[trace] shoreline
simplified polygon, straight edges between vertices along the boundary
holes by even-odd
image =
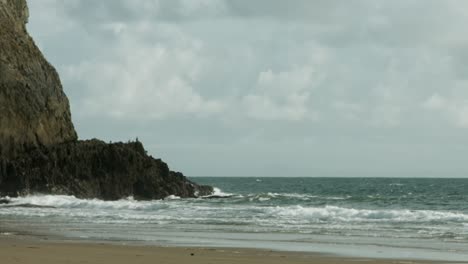
[[[256,248],[200,247],[149,245],[120,241],[90,241],[78,239],[62,240],[53,237],[38,235],[10,233],[4,230],[0,230],[0,254],[2,262],[24,264],[47,263],[53,264],[70,263],[95,263],[103,264],[110,263],[114,264],[135,263],[145,264],[154,263],[187,263],[195,264],[216,263],[232,264],[237,263],[255,264],[270,263],[288,263],[297,264],[304,263],[327,264],[351,263],[358,264],[362,263],[371,264],[439,264],[443,263],[462,264],[467,264],[468,262],[422,260],[406,259],[380,259],[360,257],[351,257],[320,253],[271,250]]]
[[[186,213],[186,208],[199,208],[188,200],[179,200],[140,202],[125,200],[109,203],[98,200],[81,200],[68,196],[30,196],[23,198],[18,204],[33,204],[39,207],[19,207],[3,211],[4,207],[0,206],[0,240],[19,242],[49,244],[54,246],[61,245],[106,245],[114,247],[170,248],[174,250],[184,248],[258,252],[280,252],[295,256],[303,255],[324,256],[342,259],[365,260],[369,263],[386,263],[390,260],[400,260],[406,263],[461,263],[468,264],[468,252],[466,248],[467,243],[459,243],[452,241],[408,237],[374,237],[359,233],[361,236],[334,235],[316,233],[314,234],[294,232],[288,233],[261,231],[251,232],[247,229],[224,229],[201,221],[196,225],[190,221],[192,215],[197,215],[197,212]],[[124,222],[115,221],[105,222],[95,221],[95,217],[102,215],[109,217],[120,213],[124,214]],[[161,222],[155,213],[155,208],[172,219],[185,219],[182,223],[188,226],[180,225],[177,221]],[[143,224],[132,220],[133,213],[139,214],[137,220],[144,219]],[[208,211],[203,219],[207,219],[214,210]],[[76,217],[86,216],[83,221]],[[181,216],[173,212],[186,214]],[[144,224],[150,219],[151,224]]]
[[[464,264],[468,262],[388,258],[379,258],[357,257],[316,252],[287,251],[256,248],[198,246],[150,245],[133,241],[99,241],[79,239],[62,239],[41,234],[10,232],[0,229],[0,258],[8,263],[28,264],[39,263],[59,264],[64,263],[97,263],[102,264],[139,263],[143,264],[150,263],[189,263],[194,264],[217,263],[231,264],[238,263],[260,263],[286,263],[297,264],[305,263],[316,264],[328,264],[351,263],[358,264],[362,263],[373,264]]]
[[[332,240],[319,239],[314,242],[303,243],[299,242],[276,240],[250,240],[243,236],[243,240],[233,240],[232,234],[226,233],[216,233],[223,236],[224,240],[217,240],[205,241],[208,237],[201,233],[182,232],[174,233],[157,233],[157,240],[124,239],[116,237],[112,239],[98,239],[85,236],[66,236],[51,230],[37,229],[33,226],[14,227],[4,223],[0,227],[0,246],[3,240],[8,241],[58,245],[62,244],[73,245],[105,245],[117,247],[168,248],[180,249],[184,248],[239,251],[240,250],[260,252],[279,252],[294,255],[301,255],[326,256],[340,259],[367,260],[367,263],[387,263],[391,260],[407,263],[459,263],[468,264],[468,261],[456,252],[433,250],[416,246],[418,242],[413,240],[413,246],[408,247],[403,245],[395,246],[383,245],[376,243],[357,242],[353,243],[343,243],[342,238],[336,237]],[[211,236],[215,233],[207,233]],[[182,234],[184,236],[178,238]]]

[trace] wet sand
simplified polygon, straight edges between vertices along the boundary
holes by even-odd
[[[371,264],[412,264],[445,263],[449,262],[436,262],[412,260],[379,260],[360,258],[346,258],[317,254],[294,252],[283,252],[263,250],[247,249],[201,248],[144,246],[124,245],[84,242],[65,242],[41,240],[28,237],[0,236],[0,264],[38,264],[42,263],[53,264],[81,264],[85,263],[90,264],[152,264],[156,263],[163,264],[211,264],[219,263],[226,264],[242,263],[249,264],[311,263],[320,264],[358,264],[362,263]]]

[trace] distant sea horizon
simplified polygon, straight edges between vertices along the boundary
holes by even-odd
[[[191,178],[319,178],[317,179],[324,178],[328,178],[357,179],[366,178],[387,179],[468,179],[468,175],[466,176],[214,176],[216,175],[211,176],[197,175],[186,175],[186,177]]]

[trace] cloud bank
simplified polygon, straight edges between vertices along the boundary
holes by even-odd
[[[276,0],[235,1],[223,0],[71,0],[67,0],[30,1],[31,16],[29,30],[47,56],[57,67],[72,105],[74,120],[82,137],[99,136],[109,140],[124,140],[129,137],[138,136],[151,146],[149,150],[190,175],[332,176],[465,176],[468,171],[462,159],[468,152],[458,147],[467,142],[468,116],[468,39],[465,28],[468,21],[468,2],[452,0],[445,1],[427,0],[395,1],[368,0],[348,1],[314,1],[298,0],[291,2]]]

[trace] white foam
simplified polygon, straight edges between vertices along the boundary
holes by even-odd
[[[295,193],[283,193],[267,192],[269,193],[252,194],[252,193],[247,195],[247,199],[248,197],[251,201],[254,200],[264,198],[290,198],[302,200],[309,200],[314,198],[318,198],[318,196],[312,195],[303,194]],[[240,195],[235,197],[244,197]]]
[[[306,194],[296,193],[285,193],[267,192],[269,193],[253,194],[248,194],[247,196],[248,200],[252,202],[255,201],[268,201],[274,199],[292,199],[304,201],[319,200],[346,200],[352,198],[352,196],[322,196]],[[237,197],[242,197],[240,196],[234,196]]]
[[[218,197],[230,197],[234,195],[235,194],[230,193],[226,193],[221,190],[220,188],[214,187],[213,189],[213,193],[210,195],[204,197],[208,197],[214,196]]]
[[[465,238],[468,230],[468,214],[460,212],[434,211],[430,210],[366,209],[348,208],[336,206],[274,206],[273,200],[285,194],[277,193],[268,193],[259,195],[242,197],[237,195],[232,199],[213,200],[209,199],[183,199],[169,196],[166,200],[150,201],[135,201],[132,197],[116,201],[105,201],[94,199],[79,199],[73,196],[36,195],[18,198],[11,198],[12,205],[29,204],[48,206],[52,208],[34,208],[12,207],[7,210],[0,210],[0,216],[17,217],[21,219],[53,219],[67,223],[95,223],[138,224],[143,223],[163,225],[180,224],[186,226],[194,226],[199,225],[205,228],[216,229],[239,230],[243,232],[260,231],[282,232],[288,230],[301,233],[329,232],[347,234],[369,229],[382,231],[385,236],[405,237],[408,233],[397,231],[408,227],[412,228],[407,235],[414,235],[418,237],[439,237],[456,231],[457,235]],[[232,195],[217,189],[215,195],[225,196]],[[301,199],[305,197],[301,194],[287,194]],[[249,203],[249,198],[255,201]]]
[[[370,222],[368,221],[377,222],[428,222],[435,221],[446,222],[446,221],[462,223],[468,221],[468,215],[463,213],[423,210],[376,210],[360,209],[346,208],[334,206],[316,207],[289,206],[287,207],[277,207],[271,208],[270,213],[283,217],[290,217],[312,219],[326,221],[343,221]]]
[[[167,200],[177,200],[181,199],[181,197],[173,195],[170,195],[165,198]]]
[[[41,206],[47,206],[59,208],[77,208],[100,209],[150,209],[159,204],[154,201],[135,201],[132,196],[125,199],[114,201],[105,201],[97,199],[79,199],[74,196],[58,195],[32,195],[30,196],[21,197],[15,198],[10,198],[11,205],[20,204],[29,204]]]
[[[17,198],[11,198],[11,205],[29,204],[52,207],[59,209],[87,209],[91,215],[93,210],[109,210],[111,214],[117,214],[122,210],[153,212],[164,210],[175,212],[181,209],[185,212],[189,211],[195,215],[214,212],[227,214],[221,217],[231,218],[227,215],[235,210],[242,212],[248,210],[261,213],[270,216],[274,216],[278,220],[297,220],[341,222],[387,222],[391,223],[398,222],[413,222],[417,223],[432,222],[452,222],[459,223],[463,228],[467,228],[468,214],[460,212],[434,211],[430,210],[384,209],[375,210],[347,208],[335,206],[311,207],[297,205],[293,206],[257,206],[253,204],[237,205],[231,208],[225,205],[221,208],[214,206],[207,201],[192,202],[176,196],[168,196],[166,200],[156,201],[135,201],[132,197],[116,201],[104,201],[96,199],[79,199],[73,196],[55,195],[36,195]],[[286,194],[275,193],[268,193],[263,195],[247,196],[249,201],[269,202],[273,199]],[[31,212],[38,214],[45,214],[54,209],[43,209],[31,210],[27,208],[19,208],[14,211],[21,214]],[[224,192],[216,187],[213,195],[224,197],[232,196],[232,194]],[[291,197],[303,199],[313,198],[298,194],[287,194]],[[242,198],[240,195],[235,197]]]

